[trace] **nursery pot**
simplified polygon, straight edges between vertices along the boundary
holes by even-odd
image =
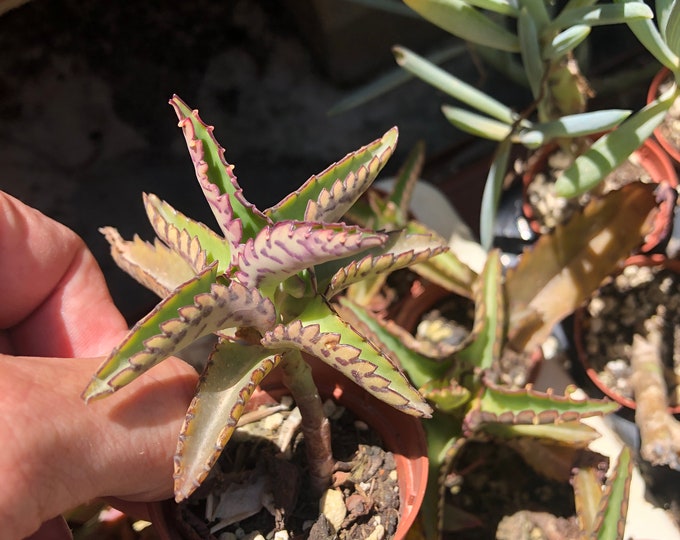
[[[619,393],[603,380],[597,368],[591,362],[586,343],[586,327],[588,318],[587,307],[583,306],[574,312],[574,344],[578,359],[589,380],[606,396],[628,409],[635,410],[636,406],[635,400]],[[633,265],[641,267],[659,267],[670,270],[680,276],[680,260],[673,260],[659,254],[649,256],[641,255],[631,256],[625,263],[625,267]],[[680,404],[667,408],[673,414],[680,414]]]
[[[393,537],[396,540],[403,540],[414,523],[423,500],[427,483],[428,468],[427,447],[424,429],[419,419],[400,412],[369,394],[364,390],[343,376],[339,376],[337,371],[316,358],[304,357],[312,367],[315,382],[323,399],[331,398],[352,412],[355,416],[363,421],[381,437],[385,449],[394,454],[398,479],[400,502],[398,527]],[[151,520],[161,540],[186,540],[196,538],[182,533],[183,527],[177,523],[177,506],[172,499],[148,505]],[[250,401],[254,403],[275,400],[289,393],[283,384],[280,371],[276,368],[255,392]]]
[[[680,149],[677,144],[672,139],[667,136],[668,130],[673,128],[665,128],[663,123],[654,130],[654,136],[660,145],[672,159],[676,165],[680,165]],[[656,75],[652,80],[647,95],[647,104],[655,100],[661,93],[660,88],[667,79],[672,76],[670,70],[664,66]]]
[[[666,239],[670,233],[676,196],[674,192],[678,185],[678,178],[675,168],[662,148],[652,140],[648,139],[632,155],[643,169],[649,174],[652,182],[661,185],[658,197],[660,211],[656,218],[653,230],[648,234],[640,251],[644,253],[650,252]],[[535,157],[522,178],[524,195],[522,208],[531,228],[539,234],[541,230],[533,208],[528,199],[528,189],[536,174],[546,169],[548,158],[557,148],[556,143],[544,146]]]

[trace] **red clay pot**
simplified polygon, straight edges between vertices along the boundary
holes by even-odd
[[[586,316],[584,306],[574,312],[574,337],[575,347],[578,359],[590,380],[603,394],[625,407],[632,410],[636,410],[636,405],[635,401],[619,394],[614,391],[603,382],[596,369],[591,366],[587,352],[585,349],[584,320]],[[652,255],[638,255],[632,256],[626,260],[625,266],[635,265],[640,266],[662,266],[680,274],[680,260],[672,260],[660,254]],[[673,414],[680,414],[680,405],[667,408]]]
[[[680,149],[662,133],[661,129],[658,126],[654,131],[654,136],[657,141],[666,152],[669,155],[676,165],[680,165]],[[671,74],[670,69],[663,67],[652,80],[647,95],[647,103],[649,103],[657,98],[660,95],[659,88],[663,83]]]
[[[640,251],[646,253],[650,252],[666,239],[672,227],[673,214],[677,196],[674,192],[679,183],[677,174],[672,162],[662,148],[652,140],[648,139],[633,154],[655,183],[661,186],[658,197],[660,211],[655,222],[654,230],[647,236]],[[534,217],[533,209],[527,199],[527,189],[529,184],[538,171],[545,167],[548,157],[557,147],[556,145],[546,145],[523,176],[524,193],[522,210],[531,227],[535,232],[540,233],[540,229]]]
[[[336,370],[317,359],[306,357],[312,367],[314,379],[323,398],[332,398],[364,421],[380,435],[387,450],[393,453],[396,461],[400,498],[400,517],[397,530],[393,538],[397,540],[404,540],[416,518],[424,497],[427,483],[429,461],[427,455],[427,446],[424,429],[419,419],[401,412],[375,398],[343,376],[339,376]],[[187,540],[191,538],[182,534],[176,522],[175,502],[170,500],[148,505],[151,520],[161,540]],[[257,390],[251,399],[253,404],[279,398],[288,392],[281,382],[280,373],[275,370],[263,382],[262,388]]]

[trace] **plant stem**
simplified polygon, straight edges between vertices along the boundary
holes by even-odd
[[[304,360],[300,352],[296,350],[292,350],[283,354],[282,365],[284,375],[283,382],[290,391],[300,411],[302,419],[302,429],[309,468],[311,487],[317,494],[321,494],[331,483],[334,460],[332,456],[330,424],[323,411],[323,405],[317,388],[312,377],[311,368]]]
[[[663,343],[661,328],[663,323],[659,311],[665,310],[664,306],[659,306],[659,310],[646,324],[647,337],[635,334],[633,342],[632,357],[633,376],[632,381],[636,402],[635,421],[640,430],[642,457],[653,465],[666,465],[680,471],[680,425],[668,411],[667,389],[663,375],[663,363],[661,354]]]

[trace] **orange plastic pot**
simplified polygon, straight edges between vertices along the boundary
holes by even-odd
[[[654,136],[660,145],[672,159],[676,165],[680,165],[680,149],[670,140],[666,137],[660,127],[657,127],[654,131]],[[671,74],[670,69],[663,67],[656,75],[653,79],[648,90],[647,99],[647,103],[654,101],[661,93],[659,89],[661,86]]]
[[[405,539],[417,516],[424,497],[427,483],[429,462],[427,455],[427,444],[424,430],[419,419],[402,413],[372,396],[355,384],[339,374],[336,370],[315,358],[306,357],[312,368],[314,378],[322,398],[332,398],[338,403],[348,409],[378,433],[387,449],[394,454],[396,464],[400,497],[400,516],[397,529],[393,538],[397,540]],[[177,522],[176,504],[171,500],[149,505],[149,511],[152,522],[160,538],[170,540],[184,540],[197,538],[182,533],[183,525]],[[251,399],[252,405],[278,399],[289,392],[282,384],[280,373],[275,370],[263,382],[262,387],[257,390]]]

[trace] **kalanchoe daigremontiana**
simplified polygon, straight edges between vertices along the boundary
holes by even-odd
[[[247,201],[210,128],[176,96],[170,101],[177,114],[202,189],[220,227],[222,235],[185,216],[151,194],[144,197],[147,213],[158,237],[153,245],[137,238],[125,242],[112,227],[103,229],[117,264],[163,299],[153,311],[137,323],[101,366],[83,395],[86,400],[105,396],[122,387],[159,362],[207,334],[216,333],[219,339],[203,374],[180,435],[175,463],[175,497],[178,502],[189,496],[206,476],[230,437],[253,390],[276,364],[282,364],[284,380],[301,410],[307,447],[316,449],[317,455],[309,457],[313,484],[321,490],[329,482],[332,465],[329,430],[311,375],[302,353],[316,356],[375,396],[407,414],[429,417],[431,408],[390,359],[340,318],[330,303],[331,297],[351,284],[371,276],[420,262],[447,249],[427,235],[411,235],[401,231],[383,233],[338,223],[343,215],[370,185],[394,150],[397,138],[396,128],[311,178],[276,205],[262,212]]]

